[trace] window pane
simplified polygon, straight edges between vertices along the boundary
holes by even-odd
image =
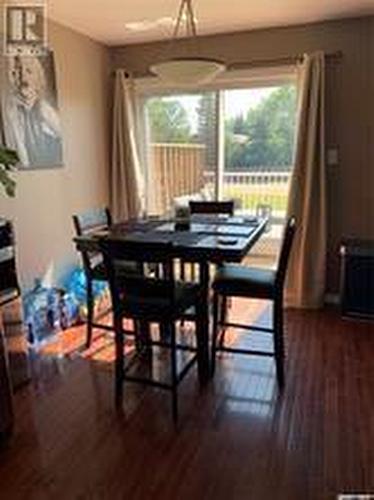
[[[148,210],[150,214],[162,215],[172,212],[176,204],[183,204],[194,198],[214,199],[216,158],[216,93],[203,93],[153,97],[147,100],[146,105],[149,133],[149,157],[147,190],[149,203]]]
[[[257,262],[261,265],[274,265],[278,253],[286,214],[290,180],[293,167],[296,109],[296,86],[292,84],[273,87],[230,90],[224,91],[225,113],[225,163],[223,177],[223,197],[235,199],[237,210],[244,215],[266,215],[270,218],[267,232],[252,251],[251,256],[258,257]]]

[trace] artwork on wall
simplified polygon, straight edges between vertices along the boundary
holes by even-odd
[[[42,56],[10,56],[6,58],[7,69],[5,73],[2,96],[2,115],[4,138],[7,146],[17,151],[19,156],[21,169],[52,168],[62,166],[63,162],[62,145],[62,139],[56,83],[54,59],[52,51]]]

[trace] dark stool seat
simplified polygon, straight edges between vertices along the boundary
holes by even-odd
[[[196,304],[200,288],[197,284],[181,282],[175,282],[172,292],[168,294],[163,283],[152,283],[148,290],[144,289],[146,285],[144,280],[143,288],[131,293],[124,295],[121,301],[121,312],[124,316],[151,322],[173,321],[181,317],[185,311]]]
[[[190,215],[206,215],[210,216],[215,215],[221,215],[234,216],[234,200],[228,200],[226,201],[190,201],[189,203]],[[188,261],[183,259],[181,261],[181,279],[184,280],[186,276],[187,265]],[[191,277],[193,281],[195,278],[195,266],[193,263],[189,263],[190,265]]]
[[[274,298],[276,274],[275,270],[256,268],[251,268],[238,265],[225,265],[217,269],[216,276],[213,285],[213,289],[218,293],[225,296],[248,297],[254,297],[268,299]]]
[[[94,281],[106,281],[108,280],[104,263],[101,254],[97,252],[85,251],[81,251],[81,253],[86,280],[87,319],[87,329],[86,348],[90,347],[92,339],[92,335],[93,327],[105,330],[113,330],[113,327],[105,324],[94,322],[94,311],[95,307],[94,303],[93,284]],[[110,212],[107,208],[91,209],[84,213],[73,216],[73,222],[77,237],[89,234],[98,230],[108,230],[112,223],[112,218]]]
[[[288,261],[295,232],[295,218],[290,218],[287,222],[277,268],[276,270],[272,270],[260,268],[251,268],[238,265],[225,265],[217,269],[217,273],[212,286],[214,291],[213,304],[213,315],[214,319],[212,349],[212,370],[214,374],[216,351],[225,351],[233,353],[275,357],[279,387],[282,387],[284,382],[284,343],[283,320],[283,291]],[[269,300],[273,302],[273,319],[271,327],[266,328],[258,326],[251,326],[227,322],[225,314],[226,310],[226,302],[229,297],[242,297],[250,299],[256,299]],[[274,348],[272,352],[257,351],[225,346],[224,340],[225,326],[236,328],[265,332],[273,334]]]
[[[102,281],[107,281],[107,274],[104,262],[99,262],[91,268],[91,275],[93,280]],[[127,276],[133,274],[138,274],[139,271],[136,263],[128,262],[122,262],[118,264],[119,269],[119,273],[123,275],[123,276]]]
[[[201,310],[203,306],[203,291],[200,284],[176,281],[174,274],[174,261],[176,257],[172,243],[156,243],[144,245],[140,242],[111,240],[109,237],[99,242],[109,282],[113,306],[116,350],[115,373],[115,399],[118,406],[122,404],[124,380],[149,385],[171,391],[173,418],[177,421],[178,411],[178,385],[197,360],[197,348],[193,345],[178,344],[176,340],[176,320],[181,319],[190,306],[196,308],[196,345],[199,345],[198,333],[201,329]],[[126,360],[124,353],[124,339],[126,335],[134,333],[123,329],[123,318],[129,318],[145,324],[158,323],[160,327],[160,341],[154,341],[151,334],[147,340],[147,347],[160,346],[169,350],[171,371],[169,382],[162,382],[153,378],[135,376],[131,374],[131,362],[125,368]],[[123,262],[135,262],[140,271],[132,275],[128,273],[123,274],[121,267]],[[192,355],[180,370],[177,361],[177,351],[189,351]],[[153,273],[141,272],[152,267],[160,271]],[[168,335],[162,338],[162,332]]]
[[[189,207],[191,215],[219,215],[234,216],[234,200],[218,201],[192,201],[192,199],[189,203]],[[181,279],[185,280],[187,272],[187,267],[188,261],[181,259]],[[189,320],[194,319],[195,311],[190,309],[186,314],[184,319]],[[196,275],[194,263],[190,263],[190,269],[191,279],[194,280]],[[226,308],[226,304],[224,301],[222,305],[222,310]]]
[[[190,201],[189,206],[191,215],[195,214],[206,215],[220,215],[224,214],[232,216],[234,213],[234,200],[228,200],[226,201]]]

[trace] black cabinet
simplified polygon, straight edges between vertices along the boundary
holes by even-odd
[[[343,316],[350,317],[357,317],[361,318],[374,319],[374,241],[360,240],[351,239],[343,242],[341,246],[341,306]]]
[[[18,295],[19,291],[19,286],[17,276],[15,253],[15,247],[13,229],[10,222],[2,219],[0,219],[0,303],[5,299],[7,294],[12,293]]]
[[[25,328],[23,320],[22,299],[20,295],[20,291],[17,274],[15,252],[15,243],[12,225],[9,221],[0,219],[0,321],[3,335],[4,350],[8,359],[7,365],[9,369],[13,390],[27,382],[29,379],[28,348]]]

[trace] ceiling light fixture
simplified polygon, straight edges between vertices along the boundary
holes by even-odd
[[[150,67],[150,71],[166,83],[173,85],[200,85],[211,81],[227,68],[224,63],[213,59],[194,56],[190,57],[170,58],[164,61],[155,64]],[[174,48],[173,46],[184,26],[187,37],[194,41],[198,38],[195,18],[192,5],[192,0],[181,0],[181,3],[172,38],[170,50]]]
[[[174,19],[171,17],[162,17],[155,20],[145,20],[139,21],[129,22],[125,24],[125,29],[129,31],[136,32],[140,32],[158,29],[158,28],[167,27],[174,24]]]

